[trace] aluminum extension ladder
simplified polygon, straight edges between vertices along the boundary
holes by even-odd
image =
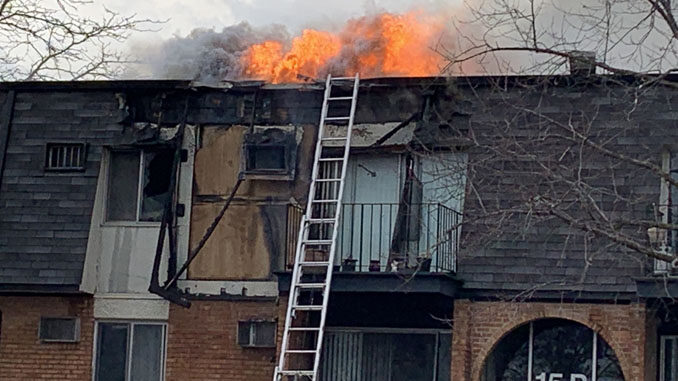
[[[317,381],[327,311],[344,186],[359,85],[359,74],[354,77],[327,77],[321,114],[308,202],[305,214],[302,218],[297,245],[279,361],[274,374],[274,381]],[[345,135],[342,128],[336,130],[340,134],[332,133],[325,123],[347,125]],[[333,94],[333,85],[343,93]],[[350,105],[349,115],[344,115],[349,101]]]

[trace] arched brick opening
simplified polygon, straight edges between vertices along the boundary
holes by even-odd
[[[545,318],[565,319],[579,323],[597,332],[616,354],[624,378],[628,381],[641,380],[645,378],[646,344],[645,332],[646,318],[646,309],[643,303],[619,304],[609,304],[528,302],[474,301],[466,299],[459,299],[455,301],[454,313],[452,355],[452,379],[456,381],[479,381],[485,359],[497,342],[505,335],[517,327],[533,320]]]

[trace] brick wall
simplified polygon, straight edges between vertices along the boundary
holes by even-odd
[[[62,297],[12,296],[10,297],[0,297],[0,311],[2,315],[2,323],[0,333],[0,377],[3,381],[24,380],[78,380],[87,381],[91,380],[91,365],[93,342],[93,301],[91,297]],[[38,339],[39,320],[41,316],[57,317],[62,316],[80,316],[80,341],[76,343],[41,343]]]
[[[646,315],[645,306],[640,304],[618,305],[559,303],[473,302],[467,300],[455,300],[452,353],[452,381],[479,381],[482,368],[485,359],[497,342],[507,333],[521,324],[540,318],[561,318],[575,321],[594,329],[610,345],[618,357],[626,381],[643,380],[645,375],[645,343]]]
[[[190,380],[271,381],[276,360],[276,348],[244,348],[236,344],[238,320],[259,319],[277,319],[280,315],[279,306],[276,301],[194,301],[189,309],[171,305],[168,328],[169,333],[166,369],[166,381]],[[277,324],[280,331],[282,319]]]

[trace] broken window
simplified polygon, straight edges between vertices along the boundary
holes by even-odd
[[[156,323],[108,323],[98,322],[97,327],[95,374],[95,381],[134,381],[138,380],[151,381],[158,381],[163,380],[166,325]]]
[[[170,182],[173,160],[173,150],[136,150],[134,151],[111,151],[108,177],[107,216],[107,221],[161,221],[162,215],[165,203],[170,194]]]

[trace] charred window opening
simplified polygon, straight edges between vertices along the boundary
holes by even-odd
[[[156,222],[161,220],[165,203],[170,193],[170,181],[173,159],[173,151],[167,149],[111,151],[108,178],[108,189],[106,213],[107,221],[134,221]]]
[[[297,144],[295,131],[286,131],[280,128],[258,128],[253,132],[245,136],[242,159],[242,169],[249,179],[276,180],[292,180],[294,177],[294,171],[296,159],[296,152]]]
[[[248,172],[264,171],[283,172],[287,172],[286,151],[285,147],[280,145],[274,145],[252,146],[253,145],[247,147],[247,153],[246,168]]]

